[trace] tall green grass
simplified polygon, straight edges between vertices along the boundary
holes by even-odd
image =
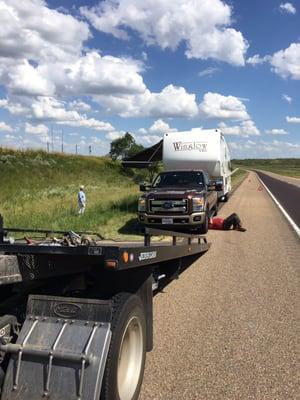
[[[232,189],[235,189],[246,177],[248,173],[247,171],[241,168],[239,168],[232,174],[231,179]]]
[[[139,194],[138,181],[148,179],[145,171],[124,170],[119,162],[113,161],[105,157],[78,156],[29,150],[25,151],[18,151],[0,148],[0,212],[4,217],[5,225],[9,227],[59,230],[92,231],[101,233],[104,237],[121,238],[137,237],[138,227],[136,218],[137,208],[137,198]],[[82,216],[78,216],[77,195],[81,183],[85,186],[87,201],[86,213]],[[246,172],[240,169],[232,177],[233,187],[245,177]]]
[[[129,219],[136,217],[138,188],[133,178],[128,176],[119,163],[104,157],[90,157],[56,154],[50,154],[40,151],[17,151],[0,148],[0,212],[4,217],[6,226],[60,230],[90,230],[99,232],[106,236],[117,236]],[[82,216],[78,216],[77,203],[77,195],[80,183],[84,185],[87,198],[87,204],[86,213]]]
[[[256,169],[263,170],[267,171],[286,176],[297,177],[295,178],[300,178],[300,158],[290,158],[286,159],[251,159],[237,160],[233,160],[233,167],[239,167],[251,169]]]

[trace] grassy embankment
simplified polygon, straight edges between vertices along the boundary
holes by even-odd
[[[49,154],[39,151],[14,151],[0,148],[0,212],[4,217],[5,225],[10,227],[37,228],[61,230],[92,230],[100,233],[107,237],[116,237],[127,233],[126,223],[136,217],[138,186],[122,169],[119,163],[106,158],[77,156],[57,154]],[[87,207],[85,215],[81,218],[77,214],[77,195],[80,183],[84,185],[87,198]]]
[[[237,160],[233,160],[233,164],[234,168],[238,167],[242,168],[263,170],[267,171],[286,176],[300,178],[300,158],[291,158],[289,159],[253,159]]]
[[[121,238],[136,237],[131,234],[136,231],[137,225],[136,219],[137,199],[139,192],[138,185],[134,182],[139,180],[136,175],[131,177],[124,171],[119,163],[103,157],[88,157],[47,153],[39,151],[15,151],[0,148],[0,212],[4,217],[6,226],[15,227],[81,231],[88,230],[99,232],[106,237]],[[81,217],[77,215],[77,192],[80,184],[84,184],[87,197],[87,207],[85,215]],[[246,171],[240,169],[232,177],[233,188],[245,178]]]
[[[248,173],[247,171],[241,168],[238,168],[232,175],[231,179],[232,185],[232,189],[234,189],[244,180]]]

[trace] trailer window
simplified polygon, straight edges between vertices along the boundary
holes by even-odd
[[[158,188],[161,187],[190,187],[204,187],[204,181],[202,172],[179,171],[177,172],[167,172],[159,174],[156,178],[152,186]]]

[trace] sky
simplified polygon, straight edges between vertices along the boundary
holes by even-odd
[[[62,143],[65,152],[83,154],[106,155],[109,151],[111,141],[129,132],[134,136],[137,142],[147,147],[157,143],[165,132],[184,131],[197,127],[205,129],[220,128],[229,145],[232,158],[255,158],[300,157],[300,1],[254,0],[249,1],[227,0],[64,0],[0,0],[0,146],[19,148],[40,148],[51,151],[61,151]]]

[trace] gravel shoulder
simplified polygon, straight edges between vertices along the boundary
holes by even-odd
[[[251,173],[220,211],[220,215],[225,217],[234,212],[238,213],[247,229],[246,233],[234,232],[209,231],[208,238],[212,245],[211,249],[180,275],[180,279],[173,282],[154,298],[154,350],[148,354],[144,382],[140,400],[162,399],[166,400],[271,399],[297,399],[296,360],[297,338],[296,325],[299,320],[299,273],[300,241],[266,192],[262,190],[255,173]]]

